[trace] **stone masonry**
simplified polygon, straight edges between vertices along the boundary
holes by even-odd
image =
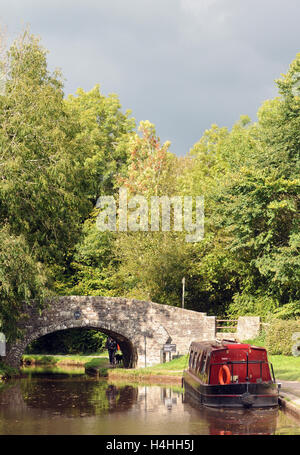
[[[40,314],[33,306],[24,308],[25,316],[19,321],[18,326],[23,332],[23,337],[12,345],[8,345],[5,362],[14,367],[18,367],[26,346],[34,340],[49,333],[77,327],[98,329],[102,332],[115,338],[123,353],[125,367],[144,367],[160,363],[162,347],[166,343],[176,344],[176,355],[182,355],[188,352],[191,341],[198,340],[209,340],[215,338],[215,317],[206,314],[151,302],[123,298],[72,296],[55,298]]]
[[[248,340],[256,338],[259,335],[261,322],[259,316],[240,316],[238,319],[236,338],[241,341],[244,340]]]

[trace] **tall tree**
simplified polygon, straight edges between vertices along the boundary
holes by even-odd
[[[100,194],[111,194],[114,188],[116,175],[127,173],[128,150],[126,146],[127,142],[127,138],[133,131],[135,127],[135,122],[134,118],[130,117],[130,110],[122,113],[120,102],[116,94],[111,94],[107,97],[101,94],[98,83],[91,91],[87,92],[80,88],[76,91],[76,95],[70,95],[65,102],[67,111],[77,121],[80,127],[76,137],[84,144],[85,150],[85,155],[84,166],[87,172],[91,191],[90,197],[93,203],[95,203]]]
[[[4,88],[0,95],[0,227],[2,236],[0,270],[1,315],[3,328],[13,337],[15,335],[13,322],[19,315],[21,302],[28,302],[35,298],[36,304],[41,304],[47,290],[51,288],[51,277],[54,278],[58,266],[63,267],[80,231],[80,223],[88,214],[91,206],[87,198],[86,176],[83,165],[84,159],[84,148],[76,136],[79,126],[66,112],[63,96],[63,86],[59,72],[50,73],[47,68],[46,51],[40,44],[37,38],[25,31],[22,37],[14,42],[8,51],[2,66],[6,68]]]
[[[47,263],[62,262],[78,234],[80,221],[87,216],[91,206],[84,197],[87,190],[85,180],[86,176],[83,169],[84,149],[75,136],[79,125],[65,112],[61,76],[56,72],[52,74],[47,70],[46,52],[34,36],[25,33],[22,38],[13,44],[8,53],[9,69],[5,86],[5,92],[0,98],[0,167],[1,171],[0,194],[0,222],[9,224],[11,232],[23,235],[30,246],[34,248],[39,259]]]
[[[88,197],[94,206],[100,195],[112,195],[117,185],[117,176],[121,175],[126,176],[129,158],[129,150],[128,146],[135,127],[135,119],[130,117],[130,111],[122,112],[120,101],[116,95],[112,94],[106,97],[100,93],[100,88],[97,84],[89,93],[79,88],[75,96],[70,95],[65,103],[68,114],[77,121],[80,126],[76,136],[78,141],[84,144],[85,152],[83,167],[88,183],[89,190]],[[116,265],[113,251],[114,235],[109,232],[101,233],[96,226],[97,209],[93,209],[83,224],[80,237],[76,245],[67,274],[63,274],[60,280],[56,282],[56,288],[58,292],[88,295],[114,295],[114,287],[112,280]]]
[[[170,232],[154,232],[150,231],[151,211],[151,196],[175,196],[177,192],[177,179],[180,171],[177,158],[169,150],[170,142],[161,143],[156,133],[155,126],[148,121],[140,122],[138,133],[131,136],[128,146],[129,155],[127,176],[119,176],[118,185],[128,189],[128,199],[136,195],[145,197],[148,203],[148,232],[129,232],[117,233],[115,244],[115,257],[121,263],[115,277],[115,281],[120,293],[145,299],[173,305],[180,305],[180,296],[181,282],[185,258],[185,250],[183,246],[183,236],[176,232],[172,232],[172,224]],[[173,218],[171,210],[171,223]]]

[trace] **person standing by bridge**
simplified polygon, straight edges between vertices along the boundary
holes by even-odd
[[[108,337],[106,345],[107,350],[108,348],[109,357],[109,361],[111,365],[114,365],[115,363],[115,354],[117,350],[117,344],[115,340],[113,338],[109,337]]]

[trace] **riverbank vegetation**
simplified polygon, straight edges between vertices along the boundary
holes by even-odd
[[[215,124],[201,136],[189,152],[184,150],[182,158],[172,154],[170,142],[161,143],[155,127],[150,121],[144,121],[137,125],[130,111],[123,111],[117,95],[103,96],[98,84],[88,92],[80,89],[73,95],[65,96],[61,72],[48,70],[47,52],[35,36],[26,31],[2,56],[0,65],[6,81],[0,95],[0,315],[1,329],[10,341],[19,336],[16,324],[23,310],[23,302],[32,303],[41,309],[52,295],[93,295],[133,297],[176,306],[181,306],[181,279],[186,278],[185,308],[230,317],[247,314],[292,319],[300,316],[299,194],[300,106],[299,76],[300,70],[300,53],[292,62],[286,74],[277,81],[278,96],[262,104],[255,123],[244,115],[229,129]],[[198,243],[185,242],[186,232],[175,231],[145,232],[100,232],[95,223],[100,209],[95,206],[100,195],[114,195],[117,202],[120,186],[127,188],[129,198],[134,195],[153,196],[205,196],[205,237]],[[72,334],[67,342],[72,345]]]
[[[269,354],[290,356],[294,355],[296,356],[300,354],[299,350],[300,346],[300,320],[291,320],[271,319],[271,322],[265,324],[265,327],[257,338],[250,340],[246,340],[247,343],[259,346],[264,346],[267,350]]]
[[[0,360],[0,383],[6,379],[14,377],[19,375],[19,371],[16,369],[7,365]]]
[[[276,380],[296,381],[300,382],[300,357],[287,356],[283,355],[269,355],[269,359],[273,366],[275,374]]]

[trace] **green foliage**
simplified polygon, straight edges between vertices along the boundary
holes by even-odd
[[[248,340],[243,340],[243,343],[250,344],[254,346],[258,346],[265,347],[266,331],[264,330],[262,330],[260,334],[256,338]]]
[[[111,232],[100,232],[96,226],[96,211],[83,224],[81,237],[74,250],[73,260],[70,265],[72,269],[72,274],[68,282],[64,276],[64,282],[58,292],[62,294],[79,295],[93,295],[112,296],[116,295],[114,287],[114,276],[116,268],[116,261],[113,254],[114,236]]]
[[[127,165],[129,154],[128,146],[136,120],[129,117],[130,111],[122,114],[120,103],[116,95],[103,96],[97,84],[89,93],[79,88],[74,96],[69,96],[65,103],[68,114],[77,120],[79,127],[76,134],[77,141],[84,144],[86,152],[82,170],[86,175],[89,191],[89,199],[95,204],[99,196],[105,194],[111,195],[114,190],[118,176],[127,174]],[[99,212],[95,208],[81,226],[81,234],[68,262],[68,269],[56,281],[55,288],[58,294],[95,295],[113,296],[117,295],[112,278],[116,268],[116,262],[113,252],[114,235],[109,232],[101,233],[96,227],[96,217]]]
[[[124,293],[128,296],[148,300],[157,301],[161,303],[177,306],[181,306],[181,293],[182,285],[181,283],[184,272],[187,268],[187,258],[184,239],[171,233],[165,233],[161,232],[153,233],[136,233],[121,234],[116,240],[115,247],[115,254],[120,261],[120,265],[115,277],[116,287],[120,282],[122,287],[119,291]]]
[[[23,364],[28,365],[34,365],[47,366],[51,365],[56,367],[73,366],[84,366],[87,361],[87,358],[92,355],[96,355],[96,353],[89,353],[81,355],[79,354],[72,355],[68,354],[69,355],[61,354],[52,355],[36,354],[23,354],[22,358]],[[109,360],[105,357],[101,357],[104,362]]]
[[[33,299],[35,299],[35,304],[41,307],[45,298],[49,295],[47,288],[47,278],[45,268],[41,263],[37,261],[33,251],[31,251],[23,235],[16,236],[10,233],[7,225],[0,229],[0,329],[5,332],[8,341],[12,340],[16,335],[15,325],[18,317],[22,311],[24,302],[31,304]]]
[[[274,316],[280,319],[299,319],[300,315],[300,301],[295,301],[297,302],[292,302],[284,305],[284,306],[277,308],[274,312]]]
[[[36,355],[32,356],[28,355],[23,355],[22,359],[27,364],[49,365],[56,365],[58,359],[52,356],[48,355]]]
[[[121,111],[121,106],[117,95],[113,94],[106,97],[101,94],[99,85],[96,85],[91,91],[86,92],[82,89],[77,89],[76,96],[70,95],[65,102],[67,111],[71,117],[77,119],[80,126],[77,132],[76,137],[85,144],[86,156],[84,163],[91,192],[90,196],[94,203],[100,194],[111,194],[114,188],[116,175],[127,173],[127,168],[128,150],[126,146],[128,139],[128,134],[132,132],[135,127],[135,120],[129,117],[131,111],[126,111],[125,115]]]
[[[293,333],[300,332],[300,320],[292,320],[288,321],[275,319],[270,321],[270,324],[266,330],[265,345],[266,348],[270,354],[292,355],[292,347],[294,343],[295,345],[295,340],[292,339]]]
[[[108,377],[109,373],[108,372],[109,366],[107,360],[108,359],[98,358],[94,358],[84,364],[86,374],[90,374],[95,375],[102,377]]]
[[[278,303],[268,296],[264,294],[259,294],[259,291],[254,295],[245,292],[241,294],[238,293],[233,295],[232,303],[230,303],[228,307],[227,314],[233,316],[243,316],[247,315],[260,316],[264,318],[271,314],[275,313],[278,306]]]
[[[74,241],[78,235],[81,221],[88,214],[91,207],[84,196],[86,189],[86,174],[83,166],[84,152],[83,147],[74,136],[78,125],[65,111],[61,78],[57,72],[51,74],[47,69],[46,52],[35,37],[26,33],[23,37],[12,45],[8,53],[8,72],[4,95],[0,97],[0,144],[1,148],[0,223],[7,223],[14,234],[18,235],[23,234],[30,247],[34,249],[39,259],[50,264],[64,261],[68,250],[74,245]]]
[[[169,232],[124,232],[115,237],[113,248],[114,259],[117,266],[113,281],[116,294],[148,300],[152,300],[177,306],[181,303],[181,285],[186,255],[182,236]],[[128,145],[128,171],[126,176],[119,176],[117,184],[127,189],[129,198],[135,195],[143,195],[147,200],[150,207],[150,196],[168,195],[173,196],[176,191],[178,168],[176,157],[169,152],[170,142],[161,144],[154,126],[148,121],[139,123],[139,134],[132,135]],[[149,224],[150,226],[151,207],[149,213]]]
[[[85,363],[84,366],[87,368],[94,367],[98,367],[105,368],[103,367],[107,366],[107,359],[102,359],[104,358],[95,357],[97,358],[94,358]]]
[[[93,329],[83,329],[80,328],[76,329],[70,329],[56,332],[43,336],[36,340],[27,347],[26,353],[37,354],[69,354],[80,353],[85,354],[99,352],[103,351],[106,341],[106,336],[97,330]]]
[[[300,163],[299,162],[299,142],[300,138],[299,134],[300,128],[300,92],[299,88],[300,72],[300,54],[298,54],[290,66],[288,72],[276,81],[278,86],[280,97],[267,101],[258,112],[259,120],[258,134],[267,146],[267,152],[261,157],[262,165],[269,165],[271,161],[272,167],[277,169],[280,174],[286,176],[299,178]]]
[[[273,300],[274,304],[269,305],[270,312],[278,304],[280,305],[297,300],[299,296],[300,265],[299,258],[299,245],[296,240],[300,237],[297,231],[298,227],[297,201],[298,183],[270,175],[269,169],[244,172],[232,180],[231,184],[219,199],[222,204],[222,211],[224,218],[222,222],[226,234],[232,236],[232,240],[229,245],[229,249],[237,260],[240,267],[240,275],[243,292],[251,296],[250,301],[259,294],[259,298],[263,298],[267,301]]]
[[[170,142],[168,141],[163,144],[160,143],[160,138],[157,136],[155,126],[148,121],[140,122],[138,129],[140,135],[134,134],[127,143],[128,157],[128,169],[126,175],[120,175],[117,180],[118,186],[125,186],[131,194],[143,194],[144,196],[157,195],[173,195],[175,189],[177,168],[176,167],[176,157],[169,152]]]
[[[110,236],[107,250],[110,261],[88,263],[87,251],[91,249],[94,258],[99,242],[95,228],[89,227],[78,250],[85,253],[85,257],[77,255],[76,267],[81,278],[74,289],[97,295],[97,290],[106,295],[122,295],[156,301],[172,305],[181,305],[181,279],[186,276],[186,287],[185,306],[189,308],[219,315],[226,314],[233,315],[258,314],[264,317],[279,310],[287,304],[285,315],[290,314],[299,300],[300,265],[299,260],[299,179],[296,170],[299,166],[299,153],[290,154],[282,137],[289,137],[295,149],[297,137],[296,125],[290,125],[289,109],[295,111],[298,100],[285,96],[264,104],[260,110],[258,124],[252,124],[249,118],[243,115],[230,131],[213,125],[194,146],[186,159],[174,160],[169,151],[169,143],[161,145],[154,126],[149,122],[141,122],[139,130],[141,135],[136,134],[121,140],[128,152],[127,172],[118,178],[117,183],[126,186],[130,194],[157,195],[205,195],[205,240],[198,244],[188,245],[180,233],[144,232],[127,233]],[[285,162],[294,159],[293,168]],[[281,92],[285,80],[278,82]],[[294,132],[292,138],[290,126]]]
[[[18,375],[19,374],[18,369],[12,367],[4,363],[0,360],[0,384],[2,379],[11,378]]]

